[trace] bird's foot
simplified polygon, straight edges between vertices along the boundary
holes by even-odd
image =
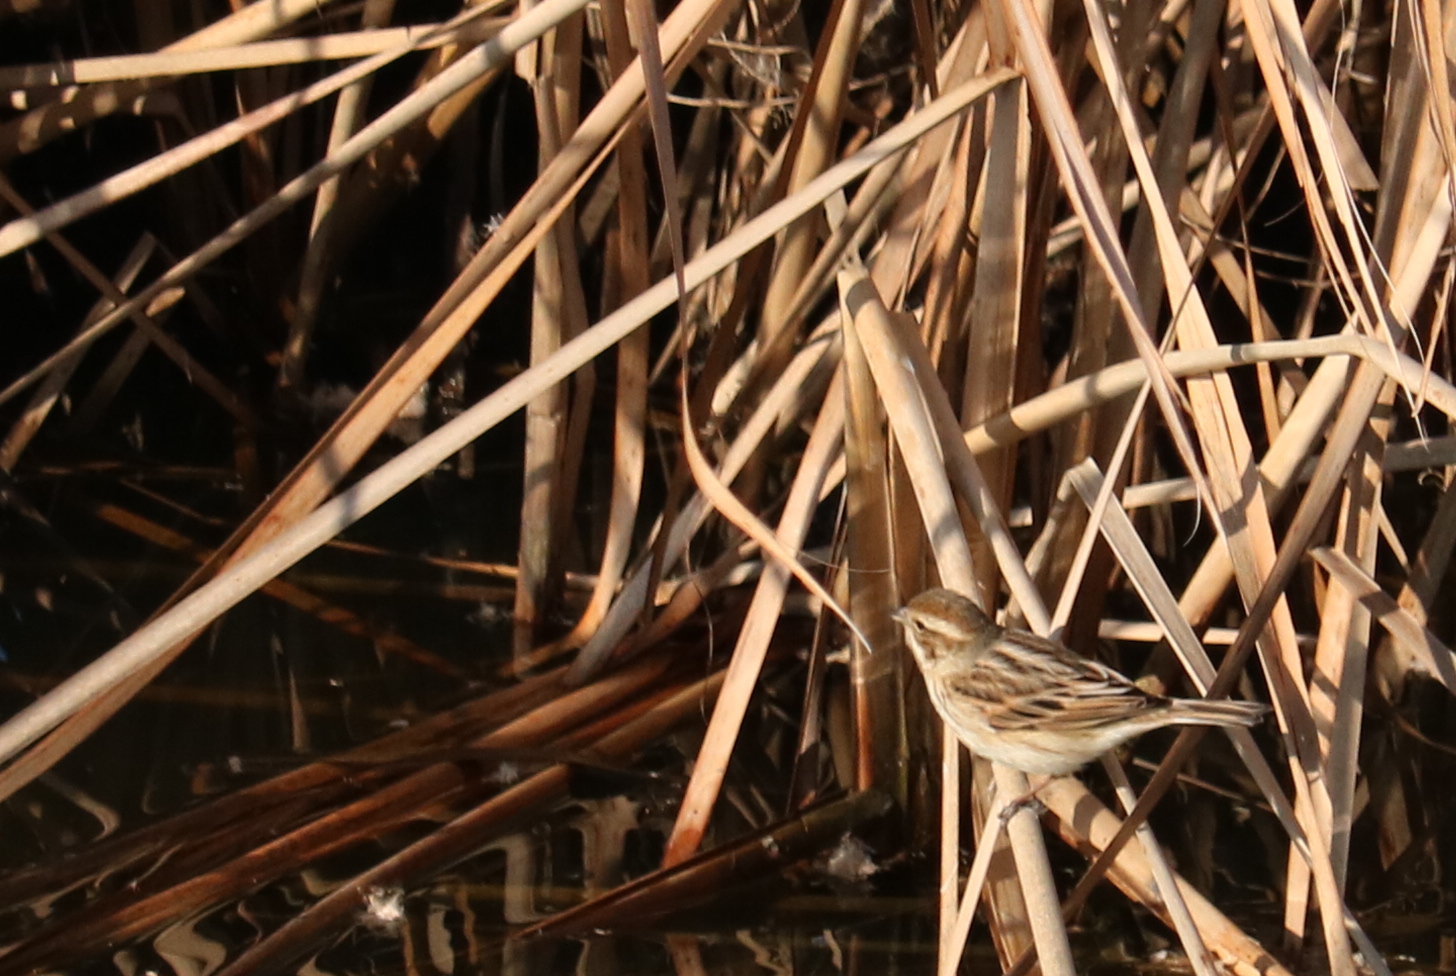
[[[1039,787],[1030,790],[1005,805],[999,815],[1002,829],[1008,827],[1012,819],[1023,810],[1030,810],[1038,818],[1047,811],[1045,806],[1036,796]]]

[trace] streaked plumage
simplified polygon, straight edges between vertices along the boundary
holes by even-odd
[[[1022,630],[1001,628],[965,597],[944,588],[922,592],[895,614],[924,676],[932,701],[942,718],[972,752],[1028,773],[1050,775],[1068,774],[1143,732],[1173,724],[1252,726],[1268,709],[1253,702],[1180,699],[1151,695],[1114,670],[1076,654],[1057,643]]]

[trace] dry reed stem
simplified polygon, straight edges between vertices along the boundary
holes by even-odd
[[[180,289],[168,289],[161,292],[143,308],[135,309],[129,316],[138,330],[181,369],[184,375],[244,426],[254,430],[259,422],[249,407],[232,389],[192,356],[181,344],[161,329],[155,320],[179,301],[183,293]],[[45,235],[47,241],[72,267],[107,299],[107,308],[77,331],[81,336],[127,300],[124,292],[61,235],[52,232]],[[28,216],[35,212],[5,178],[0,175],[0,197],[22,214]],[[77,359],[62,361],[74,369]]]
[[[652,576],[672,568],[682,558],[690,542],[713,510],[706,496],[697,493],[682,506],[662,537],[651,564],[639,565],[624,584],[602,622],[582,648],[571,669],[571,681],[582,681],[597,673],[647,605]],[[826,340],[806,343],[744,423],[722,459],[716,478],[726,484],[732,484],[764,439],[783,418],[797,418],[810,402],[800,393],[814,371],[833,362],[838,356],[834,343]],[[547,659],[544,653],[536,654],[531,662]]]
[[[1191,628],[1183,618],[1151,555],[1147,552],[1121,505],[1109,495],[1112,482],[1103,478],[1090,459],[1068,473],[1068,479],[1092,514],[1088,524],[1102,531],[1132,583],[1161,627],[1195,685],[1204,691],[1214,670]],[[1288,810],[1275,778],[1247,731],[1241,729],[1233,736],[1235,747],[1276,809]],[[1158,891],[1176,892],[1155,841],[1148,839],[1142,846],[1158,881]],[[1131,814],[1135,806],[1133,794],[1119,782],[1123,777],[1120,767],[1109,757],[1105,760],[1127,814]],[[1185,904],[1170,904],[1165,906],[1187,947],[1189,938],[1183,935],[1190,921]],[[1292,811],[1285,818],[1293,824]]]
[[[1326,591],[1310,682],[1311,699],[1330,795],[1329,822],[1320,826],[1327,832],[1336,882],[1344,892],[1350,834],[1353,818],[1372,614],[1345,585],[1330,585]],[[1381,407],[1372,416],[1357,454],[1352,458],[1336,531],[1335,547],[1358,562],[1367,575],[1374,572],[1379,540],[1376,515],[1382,495],[1383,449],[1392,425],[1389,410],[1395,399],[1395,383],[1387,382],[1380,396]]]
[[[962,765],[962,747],[952,728],[941,724],[940,779],[938,884],[937,971],[956,970],[964,954],[964,941],[957,942],[960,927],[958,922],[966,901],[979,898],[982,889],[986,889],[988,906],[996,902],[992,925],[994,935],[1007,928],[1024,938],[1028,914],[1019,874],[1006,870],[1003,862],[997,879],[1001,886],[988,886],[993,855],[1004,837],[996,830],[982,829],[983,842],[988,849],[980,889],[966,888],[964,897],[959,882],[961,845]],[[1020,897],[998,898],[1002,887],[1015,890]],[[1006,846],[1015,852],[1015,842],[1006,838]]]
[[[345,607],[330,603],[301,586],[287,580],[275,579],[261,587],[260,591],[309,615],[326,625],[358,638],[377,653],[398,655],[436,673],[460,680],[467,678],[464,670],[399,633],[380,629]],[[82,502],[95,517],[154,546],[181,553],[200,564],[212,556],[211,551],[182,534],[113,504]]]
[[[30,400],[22,414],[15,421],[0,448],[0,470],[13,471],[18,460],[49,415],[51,410],[60,397],[79,363],[78,358],[49,375],[33,392]],[[144,234],[134,245],[111,280],[112,284],[121,295],[129,290],[143,267],[155,252],[156,240],[149,234]],[[81,323],[83,329],[109,311],[113,304],[106,296],[98,299]]]
[[[548,607],[554,602],[560,582],[553,570],[563,494],[567,492],[568,444],[568,391],[565,382],[548,388],[527,405],[520,534],[514,615],[518,629],[517,654],[524,654]],[[566,208],[535,247],[529,363],[535,365],[552,354],[584,327],[585,312],[571,218],[572,208]],[[539,168],[544,172],[558,155],[578,120],[574,100],[564,96],[579,91],[580,17],[572,17],[533,49],[534,56],[518,60],[518,71],[527,70],[535,104]],[[575,77],[577,84],[573,87],[563,73]]]
[[[557,601],[563,588],[562,562],[575,535],[576,504],[596,388],[596,365],[593,359],[572,377],[571,401],[563,436],[557,489],[553,493],[554,509],[549,515],[555,531],[550,544],[549,595]],[[554,97],[553,116],[559,132],[574,131],[580,119],[584,14],[565,21],[555,32],[554,65],[551,73]],[[575,234],[575,206],[574,202],[558,217],[555,227],[564,300],[560,311],[565,337],[574,337],[591,325]],[[655,73],[661,71],[647,66],[649,90]]]
[[[957,320],[954,347],[964,346],[967,351],[958,427],[969,427],[1010,407],[1015,403],[1019,359],[1024,355],[1028,336],[1026,288],[1032,135],[1026,84],[1018,82],[999,91],[989,114],[979,232],[971,295],[954,304],[966,310],[964,326]],[[1010,508],[1016,468],[1016,450],[1000,450],[978,461],[985,473],[989,495],[998,511]],[[995,594],[997,572],[984,541],[977,540],[982,566],[980,578],[982,594]],[[959,270],[954,256],[945,263],[952,270]],[[963,251],[958,242],[951,255],[958,257]],[[948,418],[942,415],[938,422],[943,431]]]
[[[723,688],[719,695],[663,855],[663,867],[672,867],[686,861],[699,848],[728,767],[728,762],[752,694],[757,685],[771,638],[779,620],[790,577],[802,546],[819,501],[820,490],[835,455],[842,450],[846,416],[841,372],[836,371],[803,453],[775,533],[779,551],[763,547],[776,558],[767,563],[756,588],[728,666]],[[745,527],[713,497],[721,514],[740,528]],[[687,429],[684,439],[695,440],[696,435]],[[709,493],[695,471],[700,488]]]
[[[1456,654],[1443,642],[1434,636],[1414,614],[1384,592],[1366,569],[1345,552],[1329,547],[1322,546],[1311,550],[1310,556],[1329,573],[1352,598],[1365,607],[1412,659],[1410,666],[1439,680],[1456,696]]]
[[[624,0],[628,19],[637,34],[638,59],[642,67],[645,88],[644,97],[652,133],[658,171],[664,191],[665,212],[662,225],[669,248],[675,280],[678,287],[678,306],[680,321],[687,321],[689,308],[684,273],[686,257],[683,239],[683,220],[677,187],[679,182],[667,97],[668,82],[662,50],[658,40],[658,24],[655,9],[649,0]]]
[[[796,192],[824,170],[837,155],[844,101],[858,45],[864,0],[833,0],[795,123],[796,134],[802,133],[796,145],[792,139],[784,141],[792,156],[784,193]],[[776,250],[772,271],[765,288],[758,337],[765,350],[767,370],[774,371],[788,358],[788,314],[794,309],[793,301],[813,260],[823,222],[822,215],[813,211],[786,228]]]
[[[1196,976],[1214,976],[1215,968],[1197,922],[1193,917],[1182,893],[1183,885],[1171,869],[1160,845],[1147,822],[1138,827],[1138,838],[1163,909],[1182,945],[1187,959]],[[1136,807],[1136,794],[1116,756],[1109,754],[1102,757],[1102,765],[1112,782],[1119,802],[1126,814]]]
[[[0,126],[0,164],[8,163],[17,156],[35,151],[56,138],[107,115],[127,109],[158,83],[153,79],[140,79],[135,81],[109,82],[70,90],[65,98],[29,112]],[[167,46],[164,53],[188,52],[234,45],[262,38],[318,10],[318,0],[259,0]]]
[[[530,13],[511,22],[496,37],[471,51],[419,90],[397,103],[340,147],[339,151],[290,181],[272,197],[238,220],[196,251],[173,266],[158,279],[0,392],[0,404],[7,402],[61,362],[65,362],[129,316],[142,309],[163,292],[183,282],[244,239],[314,191],[322,183],[358,161],[382,141],[406,128],[432,107],[498,67],[513,52],[579,8],[585,0],[547,0]],[[406,397],[401,396],[385,420],[394,418]]]
[[[1204,651],[1182,615],[1154,563],[1120,505],[1112,501],[1099,524],[1139,592],[1200,690],[1207,688],[1214,671]],[[1271,769],[1258,750],[1247,730],[1229,730],[1231,740],[1288,832],[1295,847],[1307,857],[1312,856],[1303,832]],[[1105,483],[1090,460],[1068,474],[1071,482],[1089,508],[1103,499]],[[1064,910],[1070,914],[1080,910],[1092,879],[1112,864],[1104,854],[1068,899]],[[1081,801],[1064,795],[1051,809],[1058,814],[1064,830],[1076,831],[1071,825],[1078,821]],[[1344,910],[1344,923],[1349,926],[1367,957],[1374,951],[1348,911]],[[1117,848],[1121,850],[1121,839],[1144,814],[1135,809],[1118,833]],[[1056,780],[1059,788],[1080,793],[1085,789],[1073,780]],[[1175,750],[1163,764],[1163,770],[1181,760]],[[1206,939],[1218,926],[1211,928],[1201,921],[1199,927]],[[1025,971],[1025,959],[1013,971]],[[1370,964],[1384,969],[1378,958]],[[1224,955],[1225,946],[1213,944]],[[1108,845],[1100,843],[1096,847],[1105,851]],[[1189,904],[1201,913],[1196,903]]]
[[[1272,958],[1262,946],[1237,927],[1191,885],[1179,878],[1178,887],[1197,923],[1202,936],[1222,963],[1239,976],[1290,976],[1290,972]],[[1117,832],[1118,818],[1072,778],[1063,777],[1050,780],[1039,794],[1050,809],[1057,813],[1055,823],[1069,843],[1092,854],[1105,849]],[[1161,886],[1157,884],[1138,847],[1129,847],[1119,854],[1109,873],[1110,879],[1132,897],[1164,916],[1159,909]]]
[[[1176,386],[1164,367],[1136,300],[1132,276],[1105,201],[1094,189],[1097,181],[1049,51],[1044,30],[1025,0],[999,0],[996,7],[1015,43],[1035,103],[1048,136],[1048,143],[1073,207],[1084,224],[1088,243],[1111,283],[1129,333],[1141,359],[1146,363],[1159,407],[1182,460],[1203,494],[1208,495],[1205,478],[1176,399]]]
[[[403,45],[418,45],[420,49],[432,49],[456,43],[477,44],[502,23],[499,19],[473,20],[456,28],[434,23],[387,28],[387,16],[373,29],[332,33],[314,37],[264,41],[182,51],[69,59],[43,63],[0,67],[0,89],[35,89],[147,78],[173,78],[189,74],[369,57]],[[372,18],[364,17],[366,28]]]
[[[307,354],[308,342],[326,284],[331,235],[320,231],[329,227],[326,221],[336,204],[343,176],[334,176],[321,184],[316,191],[307,244],[301,266],[297,300],[279,371],[278,384],[280,388],[298,388],[301,382],[302,364]],[[363,125],[365,108],[372,85],[372,76],[366,76],[340,90],[336,100],[325,151],[326,156],[337,151]],[[361,26],[375,29],[364,33],[378,33],[387,26],[394,9],[394,0],[366,0],[360,18]]]
[[[321,80],[246,113],[203,134],[157,154],[85,190],[53,203],[36,213],[19,217],[0,227],[0,256],[8,255],[38,241],[49,232],[57,230],[158,183],[267,128],[287,116],[373,74],[379,69],[416,49],[415,44],[402,44],[341,70]],[[475,15],[468,14],[455,21],[468,23]]]
[[[818,188],[840,187],[929,133],[1011,77],[1010,71],[995,71],[956,88],[853,156],[831,168],[804,188],[740,227],[689,265],[689,288],[696,286],[692,271],[710,257],[723,252],[721,268],[738,259],[779,230],[811,199],[820,203],[831,191]],[[583,648],[572,674],[579,678],[595,671],[622,637],[642,607],[650,589],[651,567],[642,567],[630,577],[598,631]],[[679,552],[697,528],[697,523],[707,512],[701,501],[694,503],[694,517],[679,521],[675,544],[663,536],[671,551]],[[792,390],[783,374],[773,377],[786,396]],[[719,478],[730,482],[737,472],[730,473],[726,458]],[[659,560],[670,567],[676,556]],[[747,463],[745,455],[739,463]]]
[[[940,952],[937,962],[937,973],[941,976],[954,976],[959,971],[961,958],[979,902],[980,893],[986,884],[994,855],[1001,837],[1002,824],[1008,798],[998,793],[987,808],[983,829],[977,840],[976,852],[968,873],[951,931],[943,939],[942,945],[949,950]],[[953,878],[958,875],[958,868],[950,873]]]
[[[966,431],[964,437],[972,453],[979,455],[1016,443],[1134,392],[1146,382],[1147,372],[1141,360],[1130,360],[1097,370],[1028,399]],[[1186,377],[1228,369],[1238,365],[1292,359],[1361,355],[1366,349],[1354,336],[1342,335],[1310,339],[1224,345],[1206,349],[1169,352],[1164,359],[1174,377]]]
[[[1300,505],[1270,576],[1214,678],[1207,688],[1208,697],[1226,694],[1252,650],[1252,637],[1267,620],[1277,596],[1287,584],[1319,521],[1337,483],[1341,450],[1349,451],[1351,445],[1334,442],[1322,456],[1305,498]],[[1199,728],[1192,728],[1180,734],[1131,814],[1067,900],[1068,910],[1079,910],[1088,893],[1150,809],[1174,781],[1177,770],[1185,761],[1205,732]],[[1281,817],[1292,840],[1305,840],[1316,875],[1329,869],[1328,849],[1318,833],[1309,833],[1292,818]],[[1355,939],[1368,964],[1385,973],[1389,971],[1348,909],[1341,921]],[[1293,775],[1297,795],[1308,795],[1305,775]],[[1285,802],[1276,788],[1266,791],[1278,812]],[[1251,747],[1251,759],[1258,763],[1263,761]],[[1361,402],[1348,400],[1344,412]],[[1182,621],[1181,614],[1170,621]]]
[[[892,568],[889,474],[884,416],[863,351],[847,316],[842,311],[846,410],[845,447],[845,542],[848,609],[871,644],[851,643],[851,691],[858,762],[853,783],[858,790],[877,787],[895,797],[901,810],[908,810],[909,771],[899,758],[908,753],[900,662],[904,659],[891,615],[898,605]]]
[[[1252,460],[1252,450],[1231,385],[1222,373],[1188,382],[1194,422],[1210,464],[1209,481],[1216,507],[1215,521],[1230,550],[1236,579],[1247,605],[1256,597],[1274,562],[1275,543],[1269,515]],[[1136,124],[1102,11],[1088,2],[1085,7],[1106,84],[1142,187],[1145,210],[1150,216],[1168,294],[1176,309],[1172,328],[1185,348],[1215,345],[1213,327],[1186,264],[1162,193],[1173,189],[1160,190]],[[1281,598],[1273,607],[1272,625],[1258,647],[1274,693],[1276,713],[1294,742],[1301,763],[1291,762],[1293,776],[1307,775],[1314,823],[1328,824],[1332,815],[1328,790],[1318,758],[1315,729],[1289,607]],[[1315,865],[1327,950],[1336,976],[1353,976],[1355,968],[1342,920],[1338,883],[1331,864]]]
[[[964,593],[974,593],[977,578],[941,461],[934,426],[919,397],[945,393],[937,386],[929,390],[915,382],[916,368],[897,339],[888,314],[862,274],[845,273],[841,282],[847,305],[889,415],[890,424],[904,450],[927,533],[933,546],[943,583]],[[1028,920],[1044,970],[1053,976],[1075,972],[1039,825],[1028,809],[1014,815],[1006,828],[1016,855],[1016,867],[1029,912]],[[1008,796],[1022,796],[1027,790],[1026,777],[1019,772],[999,766],[995,767],[997,790]],[[1028,609],[1040,608],[1037,594],[1018,592],[1014,573],[1007,573],[1018,597]],[[973,506],[989,504],[983,481],[979,491],[964,499]],[[983,529],[990,524],[992,509],[980,513]],[[954,875],[949,881],[949,896],[954,902],[957,886]],[[942,935],[942,951],[947,950],[949,933]],[[954,433],[946,440],[962,443]],[[1011,559],[1020,566],[1019,554]],[[948,913],[952,924],[956,913]]]
[[[602,621],[626,569],[641,496],[645,456],[644,424],[647,411],[649,335],[640,329],[622,340],[618,348],[617,391],[614,419],[613,480],[598,580],[587,606],[573,630],[550,646],[549,652],[580,647],[592,636]],[[617,230],[609,239],[609,274],[616,276],[617,299],[642,293],[650,286],[643,150],[640,132],[629,126],[619,145],[614,163],[618,175]],[[616,4],[603,5],[601,16],[609,66],[615,78],[630,66],[632,52],[624,11]],[[606,307],[616,304],[603,299]]]
[[[664,938],[675,976],[709,976],[709,970],[702,957],[703,945],[702,940],[694,936],[679,934],[669,934]]]

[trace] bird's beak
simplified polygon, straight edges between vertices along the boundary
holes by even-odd
[[[907,608],[902,607],[891,614],[891,619],[903,626],[909,626],[909,614]]]

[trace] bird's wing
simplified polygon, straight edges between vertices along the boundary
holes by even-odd
[[[1126,719],[1166,704],[1165,700],[1148,694],[1111,669],[1078,655],[1054,642],[1023,631],[1010,630],[949,681],[954,693],[976,703],[992,728],[1005,731],[1051,727],[1060,730],[1091,728]]]

